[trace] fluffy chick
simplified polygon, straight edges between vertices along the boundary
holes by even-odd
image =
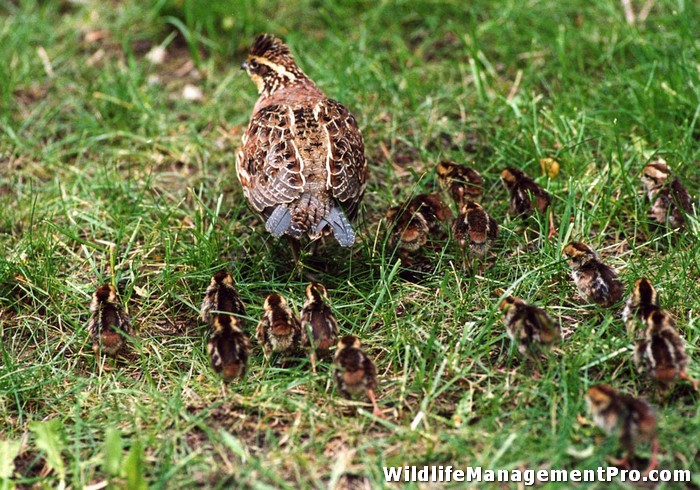
[[[205,294],[200,313],[202,320],[208,323],[210,327],[207,348],[212,368],[223,377],[224,381],[228,382],[245,376],[250,348],[249,338],[244,329],[245,308],[234,285],[232,276],[225,271],[220,271],[213,276]]]
[[[501,172],[500,179],[510,194],[510,200],[509,213],[513,216],[530,216],[536,208],[540,213],[545,213],[550,206],[551,200],[550,194],[540,186],[529,176],[523,171],[513,167],[508,167]],[[556,234],[556,230],[551,209],[549,211],[549,231],[548,238],[550,239]]]
[[[628,298],[622,313],[622,317],[625,323],[628,334],[633,335],[638,331],[641,324],[643,329],[648,316],[654,311],[659,309],[659,305],[655,288],[649,279],[642,277],[635,282],[631,295]]]
[[[207,348],[214,371],[220,374],[226,383],[245,376],[250,349],[249,336],[241,329],[240,320],[230,315],[224,314],[215,314],[212,319],[210,335],[207,342]]]
[[[377,377],[376,368],[373,362],[361,349],[361,342],[356,336],[349,335],[341,338],[337,346],[334,363],[336,367],[335,377],[339,391],[346,399],[366,392],[373,406],[373,414],[378,417],[384,417],[377,404],[375,393],[377,385]]]
[[[271,293],[265,298],[263,315],[257,326],[256,338],[263,347],[266,357],[269,357],[272,352],[278,352],[286,354],[290,354],[294,352],[300,344],[301,338],[301,330],[300,321],[288,305],[284,297],[276,293]]]
[[[467,166],[451,161],[444,160],[439,163],[436,168],[439,182],[443,188],[447,190],[460,208],[464,205],[465,200],[480,201],[483,193],[483,178],[477,171]]]
[[[312,364],[312,370],[316,373],[316,355],[325,356],[331,347],[335,345],[337,341],[339,330],[337,321],[330,308],[324,300],[328,300],[326,288],[321,283],[312,283],[307,285],[306,290],[306,301],[302,309],[301,316],[302,344],[310,347],[311,351],[310,356]],[[309,339],[309,332],[311,336]]]
[[[403,251],[414,252],[427,243],[429,237],[440,233],[442,224],[452,218],[452,214],[448,206],[442,202],[438,194],[419,194],[403,205],[391,208],[386,215],[390,225],[390,232],[389,241],[392,246],[396,246]]]
[[[656,415],[646,401],[618,392],[608,385],[600,383],[589,388],[586,397],[586,402],[596,424],[609,434],[619,431],[620,442],[626,452],[624,459],[614,460],[613,464],[626,468],[630,468],[630,461],[634,454],[634,447],[640,443],[652,443],[652,455],[648,466],[645,471],[645,475],[657,467],[658,463],[658,439],[656,433]]]
[[[683,340],[676,330],[674,318],[666,310],[654,310],[647,316],[646,321],[647,326],[644,339],[637,343],[634,353],[634,362],[639,371],[646,371],[651,377],[659,382],[664,392],[678,379],[686,380],[692,384],[694,390],[698,392],[698,382],[690,378],[686,372],[689,361],[688,355],[686,353]]]
[[[221,312],[236,315],[240,317],[246,315],[245,308],[235,287],[232,276],[227,271],[220,271],[213,276],[207,289],[205,295],[200,311],[200,316],[203,321],[211,326],[213,317],[217,312]]]
[[[498,223],[488,214],[480,204],[474,201],[467,200],[462,207],[460,215],[454,220],[452,228],[453,235],[463,253],[464,265],[467,265],[467,255],[476,257],[480,259],[484,259],[490,247],[497,237],[499,229]],[[466,252],[468,243],[468,255]]]
[[[542,348],[547,348],[560,340],[560,326],[550,318],[544,309],[529,304],[517,297],[510,296],[501,301],[500,308],[503,313],[502,319],[505,325],[507,334],[512,341],[517,343],[519,352],[526,358],[533,359],[533,353],[537,353]]]
[[[642,180],[647,189],[647,195],[652,205],[648,214],[649,219],[661,225],[667,224],[674,229],[682,227],[685,221],[685,215],[693,213],[692,201],[686,189],[677,177],[671,177],[671,170],[663,160],[659,159],[645,166],[642,173]]]
[[[109,284],[105,284],[98,287],[93,295],[90,307],[91,315],[88,327],[93,343],[93,350],[96,354],[101,353],[115,358],[126,346],[126,335],[131,335],[131,320],[119,300],[115,287]]]
[[[564,247],[563,251],[572,270],[572,276],[582,297],[589,302],[594,302],[604,307],[608,307],[620,300],[624,292],[624,288],[615,271],[609,266],[601,262],[593,249],[580,242],[571,242]]]

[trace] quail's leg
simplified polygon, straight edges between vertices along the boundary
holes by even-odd
[[[652,443],[652,452],[648,467],[643,474],[643,476],[647,476],[652,471],[657,468],[658,464],[658,457],[659,447],[658,438],[655,437]]]
[[[692,384],[694,391],[698,392],[698,381],[695,380],[689,377],[687,373],[684,371],[679,374],[680,379],[690,382]]]
[[[610,458],[610,463],[617,467],[624,469],[629,469],[630,467],[630,459],[629,455],[628,455],[623,458]]]
[[[382,413],[377,404],[375,394],[373,389],[367,389],[367,394],[373,406],[373,415],[380,418],[385,418],[384,414]]]
[[[312,349],[310,353],[310,360],[312,368],[312,371],[314,375],[317,374],[316,363],[316,354],[314,350]]]
[[[549,211],[549,231],[548,238],[550,241],[557,235],[557,231],[554,222],[553,213],[551,209]]]

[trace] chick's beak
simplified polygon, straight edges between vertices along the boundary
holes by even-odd
[[[248,65],[247,61],[243,61],[241,65],[241,69],[247,71],[248,67]]]

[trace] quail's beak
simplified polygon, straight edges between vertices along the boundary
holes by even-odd
[[[247,71],[248,67],[248,65],[247,61],[243,61],[241,65],[241,69]]]

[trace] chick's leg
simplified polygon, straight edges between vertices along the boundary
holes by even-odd
[[[693,390],[697,392],[699,388],[698,387],[698,381],[695,380],[689,377],[687,373],[684,371],[679,374],[680,379],[690,382],[692,384]]]
[[[650,472],[657,468],[658,464],[658,459],[659,445],[658,438],[655,437],[652,443],[652,452],[648,467],[643,474],[644,477],[648,476]]]
[[[375,394],[373,389],[367,389],[367,394],[373,406],[373,415],[380,418],[385,418],[384,414],[382,413],[377,404]]]
[[[557,231],[554,222],[553,213],[551,209],[549,211],[549,227],[548,240],[552,240],[558,232]]]

